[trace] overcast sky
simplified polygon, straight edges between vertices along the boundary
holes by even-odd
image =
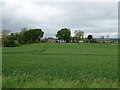
[[[2,28],[11,30],[13,32],[20,32],[21,30],[21,28],[25,27],[29,29],[34,28],[38,28],[42,29],[45,33],[44,37],[55,37],[56,32],[62,28],[67,28],[71,29],[72,35],[73,37],[74,33],[72,33],[76,30],[83,30],[85,34],[85,37],[90,34],[92,34],[95,38],[99,37],[103,35],[106,37],[108,34],[110,38],[116,37],[115,38],[118,36],[118,3],[116,2],[59,2],[53,3],[55,2],[50,2],[44,3],[46,2],[40,2],[37,0],[12,0],[15,2],[11,2],[10,0],[6,0],[2,1],[2,6],[0,4],[0,7],[3,7],[2,10]]]

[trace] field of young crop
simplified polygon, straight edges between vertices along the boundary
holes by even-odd
[[[3,82],[2,87],[5,88],[116,88],[118,83],[118,47],[117,45],[103,44],[95,44],[65,43],[36,43],[38,44],[33,44],[25,45],[18,47],[5,47],[3,48],[2,67],[2,78]]]

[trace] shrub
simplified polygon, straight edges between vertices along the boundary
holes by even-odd
[[[9,37],[6,37],[2,39],[2,46],[7,47],[14,47],[19,46],[19,44],[16,40],[12,39],[9,35]]]

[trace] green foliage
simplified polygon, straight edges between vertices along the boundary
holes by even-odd
[[[11,33],[11,35],[5,35],[7,34],[6,32],[3,38],[2,37],[3,42],[3,46],[8,47],[12,47],[17,46],[21,44],[25,44],[32,43],[40,42],[40,39],[43,37],[44,33],[41,29],[32,29],[28,30],[27,28],[23,28],[21,32],[19,33]]]
[[[25,27],[21,29],[22,32],[27,31],[29,30]]]
[[[6,29],[2,30],[2,36],[3,38],[10,34],[12,32],[9,30],[4,30]]]
[[[30,29],[29,31],[30,39],[32,42],[36,42],[40,41],[40,38],[42,38],[44,33],[41,29]]]
[[[22,44],[24,44],[31,43],[40,42],[40,38],[42,38],[44,33],[41,29],[31,29],[29,30],[24,30],[20,32],[20,37],[19,35],[20,40],[19,38],[20,41],[18,41]]]
[[[49,43],[39,43],[35,44],[23,45],[19,47],[3,47],[3,62],[2,60],[3,65],[2,70],[3,68],[3,73],[2,77],[3,81],[3,88],[117,88],[118,80],[118,49],[117,45],[103,44],[97,44],[89,43],[85,44],[85,43],[81,44],[71,43],[53,43],[55,44]]]
[[[43,43],[47,43],[48,42],[48,38],[45,38],[40,41]]]
[[[56,35],[57,38],[58,36],[58,39],[65,40],[67,42],[71,41],[70,40],[70,38],[71,34],[70,29],[64,28],[60,30],[59,30]]]
[[[71,37],[72,44],[73,43],[75,43],[75,37]]]
[[[79,38],[77,39],[83,38],[84,34],[84,32],[80,30],[77,30],[73,33],[75,33],[75,37]]]
[[[88,35],[87,39],[89,39],[89,40],[93,39],[93,36],[92,35]]]
[[[19,46],[18,42],[16,41],[14,35],[12,34],[8,36],[2,38],[2,43],[3,45],[1,46],[8,47],[14,47]]]

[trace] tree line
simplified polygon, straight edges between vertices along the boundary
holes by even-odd
[[[88,35],[88,37],[86,38],[84,38],[84,31],[80,30],[75,30],[74,34],[75,34],[72,38],[71,34],[71,30],[66,28],[62,28],[64,29],[59,30],[56,35],[56,36],[58,39],[59,40],[63,40],[67,43],[68,42],[78,43],[81,39],[82,42],[84,39],[84,42],[87,42],[85,43],[90,42],[91,43],[96,42],[95,39],[94,40],[92,35]]]
[[[44,33],[42,30],[43,29],[32,29],[22,28],[21,32],[17,33],[11,33],[11,31],[9,30],[2,30],[2,46],[7,47],[13,47],[18,46],[23,44],[27,44],[41,42],[41,38],[43,37]],[[56,38],[59,40],[63,40],[67,43],[72,41],[73,42],[79,42],[79,40],[82,40],[84,36],[84,31],[78,30],[77,30],[74,32],[75,36],[73,37],[71,37],[71,30],[67,28],[63,28],[59,30],[58,31],[56,35]],[[93,39],[92,35],[90,36],[89,34],[88,39],[85,40],[88,41],[93,40],[92,37]]]
[[[13,47],[18,46],[24,44],[28,44],[33,43],[40,42],[40,39],[43,37],[44,33],[42,30],[43,29],[32,29],[22,28],[21,32],[17,33],[11,33],[11,31],[9,30],[2,30],[2,46],[9,47]]]

